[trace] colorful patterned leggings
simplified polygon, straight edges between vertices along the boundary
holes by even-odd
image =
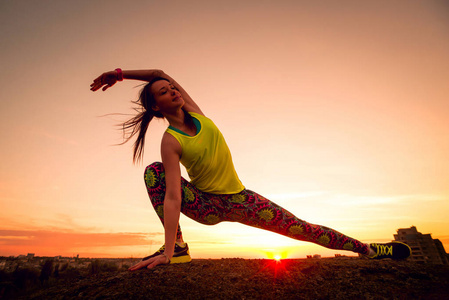
[[[260,195],[252,191],[246,189],[236,194],[213,194],[200,191],[182,177],[182,197],[181,212],[195,221],[208,225],[214,225],[222,221],[239,222],[243,224],[275,232],[298,240],[312,242],[331,249],[346,250],[368,255],[368,245],[327,227],[308,223],[298,218],[283,208]],[[157,214],[163,223],[164,211],[163,207],[165,194],[165,175],[162,163],[156,162],[147,167],[145,171],[145,182],[150,199]],[[183,236],[178,224],[177,239]]]

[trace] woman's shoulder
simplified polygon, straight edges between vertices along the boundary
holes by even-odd
[[[203,120],[207,120],[211,122],[214,122],[209,118],[207,117],[203,114],[202,114],[195,112],[189,112],[189,114],[193,117],[197,118],[197,119],[202,121]]]
[[[168,129],[167,131],[165,131],[162,137],[161,146],[161,151],[170,151],[181,152],[181,143],[177,137],[177,136],[172,134]]]
[[[201,114],[197,112],[189,111],[188,114],[192,115],[190,116],[198,117],[203,118],[201,117],[208,118],[203,114]]]

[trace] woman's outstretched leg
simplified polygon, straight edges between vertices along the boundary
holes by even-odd
[[[378,259],[388,258],[395,259],[405,259],[411,255],[411,248],[407,245],[396,241],[384,244],[373,243],[368,245],[335,230],[324,226],[311,224],[298,218],[283,208],[260,195],[250,190],[245,190],[230,197],[226,196],[229,200],[229,206],[224,214],[225,220],[230,221],[236,221],[248,225],[272,231],[298,240],[311,242],[331,249],[340,250],[347,250],[362,254],[367,255],[371,258]]]
[[[311,242],[331,249],[342,250],[347,250],[363,254],[369,254],[370,249],[368,245],[330,228],[324,226],[312,224],[298,218],[285,209],[274,203],[262,196],[250,190],[245,190],[240,193],[230,197],[230,206],[228,210],[227,220],[232,221],[236,221],[248,225],[264,229],[278,233],[298,240]]]

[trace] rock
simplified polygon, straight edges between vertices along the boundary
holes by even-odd
[[[22,297],[24,299],[73,299],[77,298],[90,299],[179,299],[300,299],[321,298],[342,299],[353,298],[376,299],[443,298],[448,296],[449,276],[449,266],[419,265],[405,261],[380,261],[351,258],[345,259],[323,258],[319,260],[295,259],[285,259],[278,263],[267,259],[227,259],[213,260],[195,259],[189,264],[166,265],[150,270],[145,269],[133,272],[105,272],[93,275],[87,275],[78,281],[66,282],[59,280],[52,286],[44,290],[39,290]]]

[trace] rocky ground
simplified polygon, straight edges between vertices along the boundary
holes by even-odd
[[[216,260],[196,259],[188,264],[168,265],[149,270],[109,272],[103,272],[92,275],[81,276],[70,282],[60,281],[56,284],[21,297],[21,299],[449,299],[449,266],[420,265],[405,261],[401,262],[387,260],[378,261],[355,258],[342,257],[325,259],[298,259],[277,261],[262,259],[220,259]]]

